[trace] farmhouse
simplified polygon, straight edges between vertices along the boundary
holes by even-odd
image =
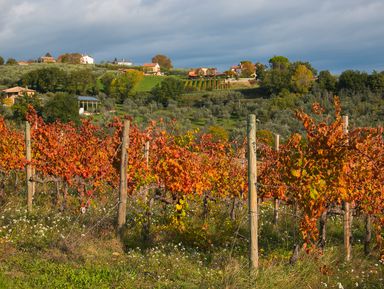
[[[2,98],[2,102],[7,106],[11,106],[14,105],[15,101],[16,98],[20,96],[26,95],[30,97],[34,96],[36,93],[36,91],[31,89],[21,87],[17,86],[17,87],[8,88],[1,91],[3,96]]]
[[[43,56],[38,59],[38,62],[43,63],[56,63],[56,61],[54,57],[52,57],[52,56],[49,52],[47,53]]]
[[[233,67],[232,65],[230,71],[234,73],[234,75],[240,76],[242,71],[242,69],[241,65],[234,65]]]
[[[230,70],[229,71],[231,76],[236,77],[242,77],[243,72],[245,72],[250,69],[248,68],[250,67],[246,67],[244,63],[241,63],[238,65],[231,66]],[[256,72],[255,72],[248,76],[248,78],[255,78],[256,76]],[[256,66],[254,63],[254,67],[256,71]]]
[[[189,78],[204,77],[214,77],[220,75],[221,75],[217,70],[216,68],[209,68],[202,67],[194,69],[193,69],[188,72],[188,76]]]
[[[145,74],[154,75],[161,75],[161,71],[160,66],[158,63],[147,63],[143,65],[143,69]]]
[[[82,55],[80,59],[80,63],[83,64],[94,64],[94,58],[91,57],[87,55]]]

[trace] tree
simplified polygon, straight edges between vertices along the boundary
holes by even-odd
[[[164,55],[158,54],[152,58],[152,63],[157,63],[159,64],[161,68],[168,70],[173,68],[173,66],[171,60],[171,59]]]
[[[377,71],[373,71],[373,73],[372,74],[368,76],[368,85],[370,90],[375,93],[379,93],[380,94],[384,92],[384,72],[382,72],[378,73]]]
[[[322,90],[330,91],[331,92],[335,92],[337,83],[337,78],[331,74],[328,70],[324,70],[326,71],[320,71],[320,72],[317,79],[318,87]]]
[[[271,69],[267,71],[266,72],[263,79],[261,83],[261,87],[265,89],[270,93],[275,93],[277,94],[284,90],[289,90],[290,88],[291,74],[289,70],[287,69]]]
[[[65,123],[72,121],[79,124],[79,111],[77,98],[73,95],[66,93],[59,92],[54,95],[45,105],[43,111],[43,117],[46,122],[54,122],[58,120]]]
[[[123,103],[131,94],[134,87],[143,79],[144,75],[143,71],[132,70],[134,69],[130,69],[123,73],[106,72],[100,79],[101,84],[102,83],[103,87],[102,91],[107,95],[115,98],[117,103]]]
[[[0,56],[0,65],[4,65],[4,58]]]
[[[79,53],[64,53],[66,54],[59,55],[57,61],[57,62],[62,63],[76,64],[80,64],[82,62],[80,62],[82,55]]]
[[[125,73],[128,78],[129,78],[132,83],[132,87],[134,88],[139,82],[143,80],[144,76],[144,73],[141,71],[136,70],[132,69],[130,69],[125,72]]]
[[[272,69],[285,70],[289,68],[290,64],[289,59],[283,56],[273,56],[269,61],[269,63]]]
[[[167,107],[170,99],[177,99],[184,91],[184,82],[180,80],[173,77],[167,77],[159,84],[154,87],[151,92],[155,97],[156,101],[162,103],[164,107]]]
[[[57,67],[49,67],[43,68],[37,70],[33,70],[23,75],[20,80],[18,84],[25,86],[27,85],[32,88],[40,92],[44,93],[49,92],[64,91],[66,90],[68,77],[65,71]]]
[[[262,81],[264,79],[266,72],[266,66],[264,64],[257,62],[255,65],[256,75],[256,79]]]
[[[284,90],[289,90],[291,86],[291,77],[290,64],[289,59],[283,56],[275,56],[269,60],[270,68],[265,74],[261,83],[261,86],[265,89],[270,93],[279,93]]]
[[[48,51],[45,55],[45,57],[52,57],[52,56]]]
[[[317,70],[308,62],[300,61],[296,61],[291,64],[291,69],[294,70],[300,65],[304,65],[306,67],[310,70],[311,70],[314,76],[317,75]]]
[[[111,85],[113,80],[116,76],[116,73],[112,72],[106,72],[101,76],[100,81],[103,87],[102,90],[107,96],[110,96],[112,94]]]
[[[242,61],[240,62],[241,70],[241,77],[247,78],[254,77],[255,75],[255,65],[250,61]]]
[[[355,93],[362,92],[366,91],[366,90],[368,86],[368,74],[365,72],[361,72],[357,70],[347,70],[343,72],[342,72],[339,78],[338,87],[339,91],[341,90],[345,90],[350,91]]]
[[[25,121],[28,110],[28,108],[31,104],[33,106],[38,115],[41,115],[42,111],[42,105],[40,100],[38,97],[34,96],[31,97],[26,95],[24,95],[17,98],[14,105],[11,107],[12,113],[12,118],[17,121],[20,122]]]
[[[96,88],[96,81],[95,77],[90,69],[81,69],[70,72],[67,77],[67,83],[66,88],[65,90],[71,93],[80,94],[84,94],[91,93],[95,92]]]
[[[308,92],[312,85],[314,81],[314,76],[313,72],[304,65],[303,64],[299,64],[294,71],[291,80],[292,87],[295,92],[304,93],[308,93]]]
[[[16,60],[17,59],[12,58],[8,58],[7,63],[6,61],[6,65],[17,65],[18,64]]]
[[[115,76],[112,80],[110,84],[110,90],[111,96],[115,98],[118,103],[122,104],[129,97],[129,93],[130,93],[133,87],[133,83],[129,76],[128,75],[124,73],[120,73]]]

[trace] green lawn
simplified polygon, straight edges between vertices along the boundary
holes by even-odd
[[[143,80],[140,82],[138,84],[135,88],[136,91],[139,92],[145,92],[149,91],[163,80],[165,78],[162,76],[144,76]]]

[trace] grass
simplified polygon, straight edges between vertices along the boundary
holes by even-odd
[[[154,203],[151,219],[150,243],[143,243],[141,227],[145,219],[143,213],[146,207],[138,197],[132,197],[129,202],[127,222],[120,239],[114,232],[115,211],[109,209],[108,198],[101,198],[84,214],[79,214],[75,204],[62,213],[51,207],[50,194],[42,193],[37,195],[34,212],[30,215],[20,205],[23,201],[21,195],[12,196],[1,208],[0,219],[0,288],[229,288],[280,288],[289,289],[312,288],[384,288],[384,264],[378,261],[377,252],[373,251],[371,256],[364,256],[360,238],[362,227],[359,218],[354,219],[354,229],[353,260],[346,264],[342,251],[342,222],[337,218],[330,219],[328,225],[329,241],[324,254],[307,254],[301,251],[299,261],[294,265],[289,265],[292,245],[299,240],[296,224],[288,208],[282,208],[280,224],[275,228],[271,221],[273,212],[268,201],[260,206],[260,270],[249,274],[247,255],[247,212],[245,203],[237,208],[235,221],[229,218],[228,204],[224,201],[208,203],[208,215],[202,217],[202,203],[200,199],[190,200],[185,217],[181,219],[182,225],[174,222],[175,207]],[[67,203],[73,203],[77,197],[72,195]]]
[[[151,89],[161,82],[164,78],[163,76],[144,76],[143,80],[136,85],[135,90],[137,92],[146,92],[151,91]]]
[[[209,254],[196,250],[192,250],[179,245],[175,245],[154,247],[148,250],[133,249],[125,252],[118,246],[113,247],[110,242],[98,242],[94,240],[88,239],[88,244],[70,254],[54,249],[48,249],[41,252],[16,252],[11,256],[3,257],[0,267],[0,288],[261,288],[265,289],[280,288],[290,289],[309,288],[340,288],[339,283],[345,288],[384,288],[384,273],[382,264],[355,254],[354,260],[349,264],[344,263],[338,251],[342,248],[336,247],[330,248],[325,255],[318,258],[305,254],[300,261],[294,266],[289,265],[285,259],[278,258],[262,259],[259,272],[249,274],[246,257],[231,256],[229,251],[213,251]]]

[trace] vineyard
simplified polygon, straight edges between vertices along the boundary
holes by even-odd
[[[192,88],[198,90],[198,91],[203,90],[216,90],[216,89],[220,90],[224,89],[228,89],[230,88],[230,84],[225,81],[226,80],[211,78],[213,79],[206,79],[190,80],[186,80],[185,83],[184,87],[187,88]]]
[[[205,134],[196,130],[178,134],[174,123],[152,122],[145,130],[129,123],[128,119],[116,119],[103,126],[94,125],[90,120],[83,120],[80,126],[70,123],[45,123],[30,106],[27,117],[26,132],[19,131],[0,118],[0,200],[2,204],[13,193],[11,189],[20,186],[20,180],[26,180],[25,204],[19,204],[20,208],[26,206],[31,215],[37,208],[36,201],[44,196],[42,192],[52,191],[50,209],[59,212],[71,212],[78,216],[90,214],[100,205],[110,203],[109,212],[115,218],[116,231],[124,236],[124,229],[131,230],[130,202],[139,202],[141,220],[136,223],[140,228],[143,243],[155,245],[152,222],[156,203],[164,207],[164,214],[168,214],[167,223],[163,226],[173,225],[181,235],[188,231],[188,217],[192,208],[201,207],[203,223],[203,233],[209,231],[209,214],[213,203],[221,203],[227,208],[228,220],[235,223],[253,193],[254,211],[250,209],[249,217],[259,219],[258,209],[269,206],[273,209],[273,226],[283,221],[288,207],[301,235],[294,240],[290,262],[296,263],[301,249],[310,254],[321,255],[326,250],[327,238],[327,220],[334,217],[343,219],[345,260],[351,261],[351,238],[354,218],[364,219],[364,252],[384,261],[384,127],[348,129],[348,117],[342,117],[339,100],[335,97],[335,115],[331,118],[324,116],[322,106],[313,103],[314,118],[298,109],[296,116],[305,128],[305,135],[294,134],[282,143],[276,134],[274,147],[269,146],[267,139],[256,138],[255,129],[249,129],[248,140],[223,140],[211,134]],[[223,84],[215,80],[189,82],[200,89],[219,88]],[[262,231],[258,233],[256,221],[256,232],[251,231],[251,244],[255,234],[260,244],[264,244]],[[4,231],[0,230],[0,244],[9,242]],[[251,263],[257,268],[257,263],[251,253]]]

